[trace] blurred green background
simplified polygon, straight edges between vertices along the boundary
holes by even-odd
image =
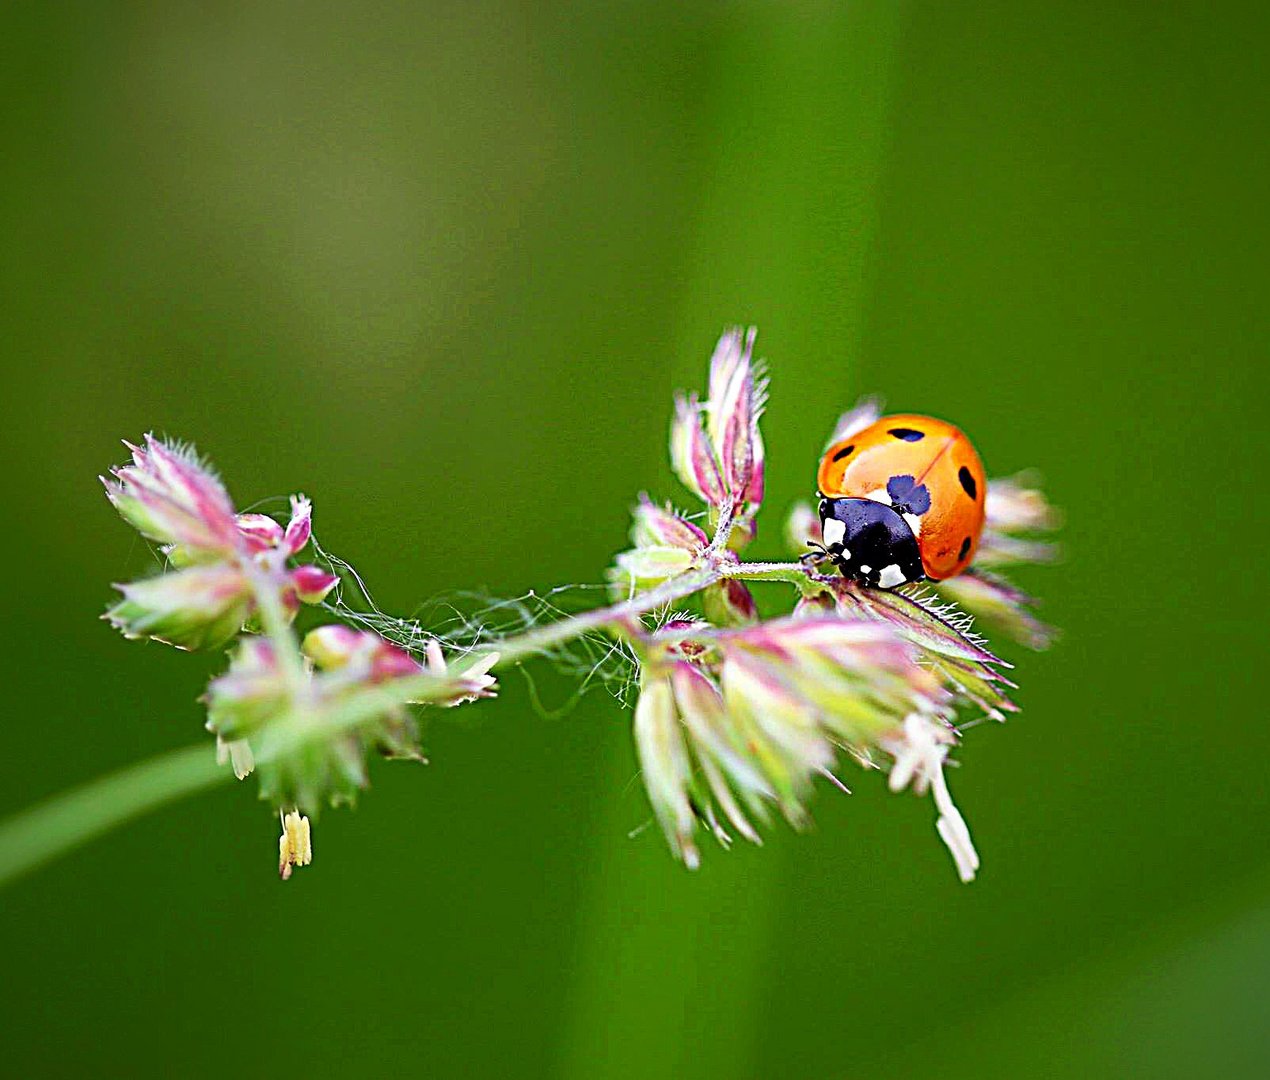
[[[1025,575],[1066,637],[1050,655],[1002,647],[1019,665],[1021,715],[968,736],[952,784],[985,859],[980,880],[963,888],[934,833],[932,807],[857,774],[852,799],[822,791],[812,835],[776,831],[762,850],[708,851],[695,876],[673,864],[648,820],[625,715],[603,692],[547,719],[514,673],[499,698],[432,727],[429,768],[379,765],[362,807],[321,818],[313,867],[278,885],[275,822],[249,786],[224,787],[129,826],[0,893],[4,1075],[27,1076],[976,1077],[1267,1076],[1270,977],[1269,726],[1255,674],[1263,659],[1266,422],[1265,15],[1261,5],[1029,4],[40,4],[14,0],[0,10],[0,273],[7,491],[0,812],[200,736],[200,685],[220,661],[123,641],[97,620],[114,581],[146,572],[152,558],[105,503],[95,477],[148,428],[193,440],[217,462],[239,502],[306,490],[323,544],[357,563],[386,609],[406,613],[438,592],[478,587],[496,595],[600,580],[638,490],[678,497],[663,451],[672,390],[701,385],[712,342],[725,323],[756,322],[772,374],[769,501],[756,554],[777,555],[783,510],[811,490],[820,443],[839,411],[865,391],[961,422],[996,475],[1036,465],[1068,517],[1065,563]],[[540,693],[557,706],[570,686],[536,669]]]

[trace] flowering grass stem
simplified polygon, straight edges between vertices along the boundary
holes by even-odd
[[[231,779],[232,774],[217,764],[212,747],[205,742],[164,754],[54,797],[0,824],[0,886],[112,829],[175,800]],[[807,570],[799,563],[729,563],[718,555],[727,546],[725,539],[702,554],[702,565],[625,601],[568,618],[498,642],[495,669],[507,668],[589,632],[609,630],[678,602],[727,577],[806,584],[809,580]],[[266,764],[310,742],[319,742],[355,727],[387,709],[422,699],[436,691],[436,679],[422,674],[363,689],[340,701],[337,708],[295,710],[279,723],[256,752],[257,764]],[[297,688],[304,686],[305,674],[298,644],[276,589],[267,579],[252,579],[262,626],[274,646],[284,671],[293,664]],[[726,525],[722,517],[716,540]]]
[[[262,796],[280,812],[279,871],[284,880],[311,860],[310,819],[322,806],[350,804],[367,785],[369,756],[424,761],[414,706],[454,707],[496,694],[494,674],[593,634],[609,637],[638,660],[640,695],[632,724],[647,791],[672,850],[690,867],[699,861],[694,835],[703,827],[726,846],[732,832],[755,841],[774,807],[796,827],[806,823],[812,781],[830,775],[841,752],[870,767],[894,758],[890,787],[935,794],[938,830],[965,881],[973,878],[979,859],[944,782],[943,765],[958,741],[957,708],[973,707],[998,720],[1017,708],[1004,692],[1014,687],[962,608],[985,611],[1037,648],[1053,636],[1029,611],[1031,600],[990,569],[1051,553],[1052,546],[1028,536],[1054,527],[1054,513],[1023,475],[989,489],[982,554],[990,568],[952,583],[949,597],[929,590],[874,590],[820,568],[819,555],[788,562],[743,562],[740,553],[755,538],[766,476],[760,422],[768,381],[751,356],[755,332],[725,332],[711,360],[708,397],[677,396],[669,449],[676,474],[702,503],[713,531],[642,494],[632,511],[631,548],[617,554],[608,573],[612,603],[505,637],[488,636],[465,653],[426,632],[396,642],[367,627],[334,623],[298,635],[292,623],[305,605],[318,605],[340,583],[334,568],[297,560],[312,540],[312,501],[293,494],[288,522],[236,509],[222,481],[191,447],[147,437],[104,481],[107,496],[126,521],[161,547],[167,570],[118,587],[122,597],[104,616],[128,637],[157,640],[186,650],[230,648],[227,670],[212,679],[202,699],[218,752],[200,745],[160,756],[46,801],[0,825],[0,885],[147,811],[231,777],[256,773]],[[817,515],[804,504],[789,517],[790,551],[825,551]],[[776,581],[797,590],[789,615],[765,619],[748,585]],[[869,403],[844,417],[840,432],[877,409]]]

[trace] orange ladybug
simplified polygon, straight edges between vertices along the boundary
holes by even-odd
[[[830,445],[819,465],[820,518],[825,549],[844,576],[884,589],[927,578],[936,582],[962,573],[973,559],[984,523],[987,484],[982,462],[968,438],[955,426],[928,416],[906,414],[883,417],[868,427]]]

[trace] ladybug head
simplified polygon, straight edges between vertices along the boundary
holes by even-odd
[[[924,574],[918,541],[899,508],[866,498],[822,498],[820,505],[822,533],[826,550],[844,576],[872,586],[891,588],[907,582],[923,580]]]

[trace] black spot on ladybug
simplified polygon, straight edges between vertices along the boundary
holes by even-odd
[[[962,542],[958,558],[960,561],[965,559],[969,551],[971,544],[971,539],[968,535]]]
[[[894,503],[907,497],[915,485],[915,477],[908,474],[892,476],[887,483],[887,493]]]
[[[894,508],[901,513],[911,513],[917,516],[924,515],[931,507],[931,497],[925,485],[915,485],[915,478],[910,475],[893,476],[887,483],[887,493],[891,500]]]
[[[967,467],[963,466],[959,469],[958,476],[961,485],[967,494],[972,500],[977,498],[977,486],[974,478]]]
[[[832,459],[835,463],[836,462],[845,458],[853,452],[855,448],[854,444],[851,444],[835,453]]]
[[[908,442],[914,442],[919,441],[925,437],[925,433],[916,429],[906,428],[894,428],[889,430],[889,434],[901,440]]]

